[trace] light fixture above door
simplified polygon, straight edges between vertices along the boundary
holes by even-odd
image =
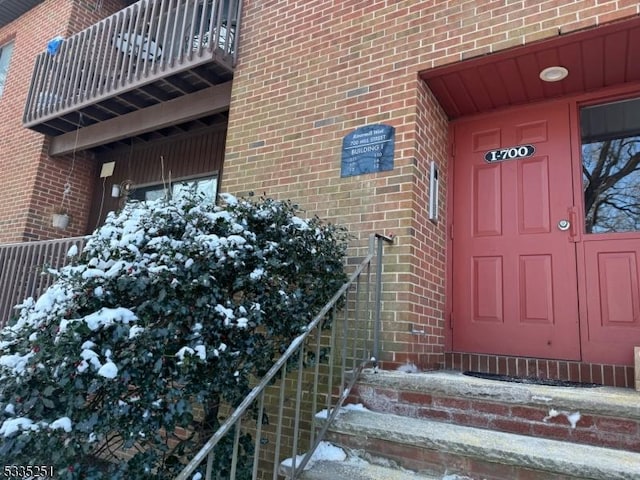
[[[551,66],[542,70],[539,75],[540,79],[546,82],[556,82],[562,80],[568,76],[568,69],[564,67],[560,66]]]

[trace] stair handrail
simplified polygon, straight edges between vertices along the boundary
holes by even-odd
[[[381,284],[382,250],[382,243],[393,243],[395,237],[375,233],[370,236],[368,253],[348,279],[306,327],[304,332],[295,338],[285,351],[258,383],[189,462],[174,480],[187,480],[195,471],[212,453],[216,445],[237,425],[236,436],[231,471],[231,480],[235,478],[237,450],[237,440],[239,433],[241,419],[264,392],[273,381],[278,373],[285,369],[287,364],[310,336],[321,324],[328,313],[335,309],[340,300],[369,268],[373,259],[377,260],[376,288],[374,293],[375,313],[374,329],[380,329],[380,320]],[[356,365],[348,383],[344,380],[346,357],[342,357],[343,366],[341,392],[335,405],[331,408],[322,428],[300,462],[296,462],[296,450],[295,445],[292,457],[292,466],[288,475],[293,479],[304,470],[315,450],[322,440],[331,423],[336,417],[349,394],[360,372],[368,365],[377,366],[378,357],[368,354]],[[374,344],[369,352],[379,352],[379,331],[374,333]],[[212,458],[208,459],[204,480],[211,480]],[[253,479],[257,478],[257,458],[254,458]],[[278,466],[274,465],[273,480],[277,478]],[[261,402],[258,418],[262,417],[263,402]],[[298,396],[299,400],[301,385],[298,383]],[[377,242],[379,248],[374,248]],[[303,369],[301,364],[298,371]],[[256,444],[260,441],[256,437]],[[257,450],[254,455],[259,456]]]

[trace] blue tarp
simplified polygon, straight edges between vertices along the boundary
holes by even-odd
[[[64,40],[62,36],[57,36],[49,41],[47,44],[47,53],[48,53],[53,56],[54,55],[59,51],[60,46]]]

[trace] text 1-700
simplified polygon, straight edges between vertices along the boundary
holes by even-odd
[[[2,478],[20,479],[44,477],[54,477],[54,467],[47,465],[4,465],[2,471]]]
[[[535,152],[535,147],[532,145],[520,145],[518,146],[493,150],[486,152],[484,157],[486,162],[490,163],[533,156]]]

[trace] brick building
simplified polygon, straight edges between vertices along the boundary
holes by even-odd
[[[394,234],[395,245],[387,247],[384,266],[383,359],[390,368],[410,361],[423,369],[450,368],[631,385],[634,346],[640,343],[640,312],[637,165],[636,141],[640,126],[636,113],[640,76],[633,50],[640,37],[640,5],[626,0],[532,1],[276,1],[210,2],[45,0],[7,3],[24,8],[0,22],[0,49],[14,46],[0,103],[1,243],[79,235],[92,230],[108,210],[118,206],[124,190],[143,198],[162,187],[162,179],[202,182],[203,187],[242,195],[250,192],[294,200],[310,213],[348,226],[355,237],[352,257],[362,256],[371,232]],[[377,129],[393,136],[393,151],[382,168],[375,157],[342,150],[348,134],[368,135]],[[72,223],[63,231],[50,227],[50,216],[55,206],[69,207]],[[59,35],[66,39],[56,54],[46,53],[47,41]],[[349,161],[361,162],[361,170],[343,171]],[[115,184],[121,197],[110,196]]]

